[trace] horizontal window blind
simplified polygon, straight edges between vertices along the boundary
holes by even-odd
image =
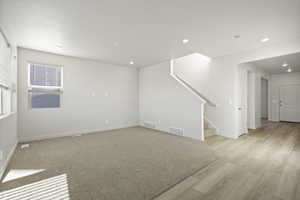
[[[61,79],[61,67],[49,66],[42,65],[38,64],[30,64],[30,70],[29,68],[30,74],[30,83],[29,85],[33,87],[37,86],[38,87],[60,87],[62,86]]]

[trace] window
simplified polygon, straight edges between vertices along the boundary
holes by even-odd
[[[61,107],[61,94],[63,87],[63,71],[62,67],[57,66],[53,66],[38,64],[29,64],[28,71],[29,96],[31,108],[57,108]]]
[[[10,88],[4,85],[0,84],[0,116],[2,115],[6,115],[10,113],[11,111],[11,92]]]

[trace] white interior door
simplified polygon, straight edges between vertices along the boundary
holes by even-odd
[[[296,122],[300,122],[300,85],[287,85],[285,86],[281,86],[280,89],[280,121]]]

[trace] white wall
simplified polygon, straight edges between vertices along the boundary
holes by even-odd
[[[1,161],[0,159],[0,178],[4,171],[6,166],[8,163],[9,156],[11,156],[18,141],[17,136],[17,115],[18,114],[14,113],[2,119],[0,119],[0,151],[1,149],[3,156]]]
[[[12,153],[17,143],[17,126],[16,101],[16,97],[12,101],[13,112],[7,114],[7,115],[0,117],[0,174],[0,178],[3,173],[8,162],[9,157]],[[17,56],[16,52],[16,48],[12,44],[11,48],[7,48],[6,44],[0,33],[0,83],[4,84],[10,87],[17,82],[17,61],[15,56]]]
[[[134,68],[116,66],[95,61],[57,55],[19,48],[19,95],[18,99],[19,113],[18,131],[20,140],[22,141],[82,133],[134,126],[138,124],[138,70]],[[64,70],[64,90],[62,96],[62,104],[61,108],[55,109],[30,109],[28,104],[27,77],[27,71],[28,61],[33,62],[49,64],[62,65]]]
[[[199,54],[194,54],[179,58],[174,60],[174,73],[175,73],[184,80],[185,80],[207,98],[211,101],[217,104],[217,107],[205,106],[205,111],[204,116],[216,126],[218,130],[218,134],[230,137],[234,137],[235,131],[235,125],[233,120],[235,117],[234,109],[235,111],[234,98],[235,87],[234,83],[233,78],[235,74],[234,68],[225,67],[226,63],[230,66],[229,61],[222,58],[216,59],[210,59],[206,58]]]
[[[264,79],[262,79],[261,86],[261,117],[267,119],[268,117],[268,80]]]
[[[228,137],[237,138],[241,132],[241,113],[238,108],[245,106],[242,104],[241,97],[243,94],[243,90],[241,82],[243,81],[240,72],[240,64],[257,60],[298,52],[300,51],[300,38],[293,41],[287,41],[283,43],[274,43],[272,42],[265,44],[260,48],[234,55],[230,55],[222,57],[212,58],[208,64],[188,62],[189,59],[184,59],[175,66],[176,73],[183,79],[208,98],[218,104],[218,108],[208,107],[205,114],[208,118],[211,121],[216,125],[219,130],[219,134]],[[191,61],[197,59],[191,58]]]
[[[242,117],[247,121],[247,112],[246,103],[239,102],[241,97],[245,101],[247,101],[247,89],[243,85],[247,86],[247,72],[249,71],[253,72],[253,105],[248,109],[252,109],[253,117],[253,123],[253,127],[250,128],[257,128],[261,126],[261,112],[260,108],[261,100],[261,77],[268,77],[265,73],[259,70],[251,64],[247,63],[240,65],[237,62],[238,59],[230,56],[210,59],[204,57],[200,54],[195,53],[195,54],[190,55],[180,58],[174,60],[174,71],[207,98],[218,105],[215,107],[206,106],[205,113],[204,112],[205,117],[215,125],[218,130],[218,134],[223,136],[235,138],[242,132],[248,130],[237,123],[243,123],[236,120]],[[238,93],[240,95],[239,99],[235,98]]]
[[[280,86],[285,85],[289,85],[300,84],[300,72],[297,72],[293,73],[275,74],[271,76],[270,85],[270,99],[271,99],[270,103],[271,111],[270,115],[270,119],[274,121],[279,121],[279,100],[280,100],[279,96],[279,92]]]
[[[201,131],[203,127],[203,119],[201,114],[203,102],[177,82],[177,81],[170,76],[170,61],[155,65],[143,68],[140,71],[139,89],[140,93],[140,123],[142,126],[144,122],[150,122],[155,124],[155,129],[171,133],[169,129],[171,127],[184,129],[184,136],[185,136],[201,140]]]

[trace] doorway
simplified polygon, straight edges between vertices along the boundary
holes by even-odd
[[[238,123],[238,136],[249,132],[249,129],[256,129],[265,127],[267,124],[281,121],[300,123],[300,52],[297,53],[282,55],[259,60],[254,60],[239,64],[239,80],[240,84],[238,87],[238,107],[237,111]]]
[[[250,131],[259,128],[261,128],[264,124],[269,118],[269,77],[260,71],[258,71],[255,67],[248,64],[240,64],[241,72],[241,84],[240,89],[241,87],[240,94],[241,94],[239,112],[240,113],[239,117],[240,121],[239,125],[240,125],[239,135],[246,134]]]
[[[250,71],[247,71],[247,100],[246,105],[247,119],[246,117],[247,125],[247,131],[248,133],[248,129],[255,129],[255,92],[255,76],[254,72]]]
[[[261,78],[261,123],[262,125],[265,124],[269,117],[268,115],[269,111],[268,98],[269,93],[268,89],[269,85],[268,80],[264,78]]]

